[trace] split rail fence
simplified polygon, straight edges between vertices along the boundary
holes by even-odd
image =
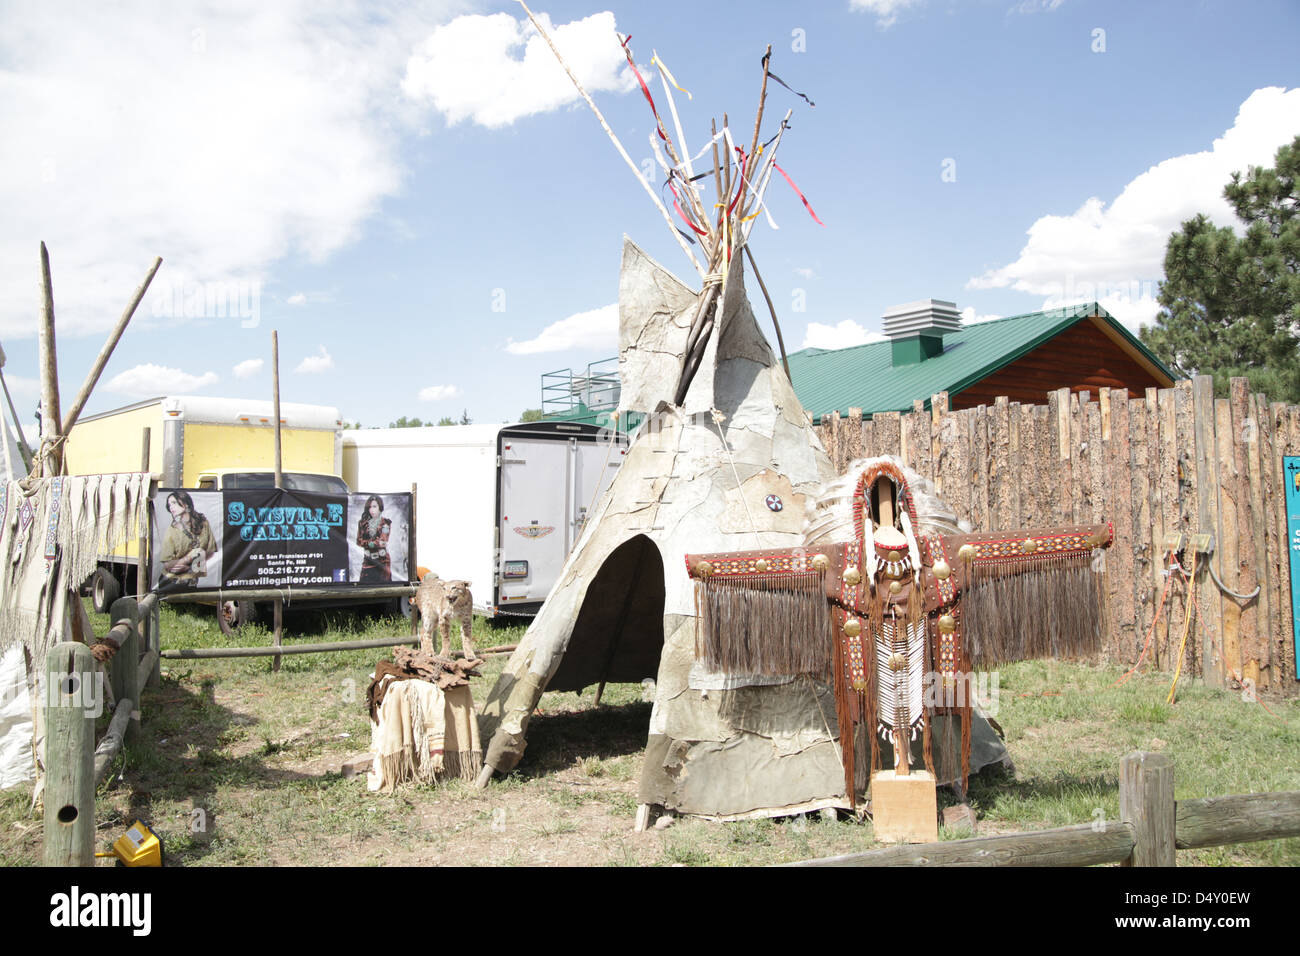
[[[860,456],[896,455],[927,480],[978,531],[1110,521],[1116,537],[1105,558],[1109,633],[1098,659],[1128,665],[1137,661],[1151,632],[1147,662],[1165,671],[1176,668],[1190,605],[1193,615],[1182,662],[1184,674],[1201,676],[1209,686],[1297,695],[1283,455],[1300,455],[1300,409],[1250,394],[1245,379],[1232,379],[1229,399],[1215,399],[1210,378],[1202,376],[1131,399],[1124,390],[1101,389],[1096,397],[1060,389],[1042,406],[998,400],[993,405],[953,411],[946,392],[933,396],[929,410],[918,399],[911,412],[824,417],[817,429],[838,471]],[[1193,567],[1189,534],[1213,534],[1212,570],[1235,597],[1215,585],[1203,551]],[[1182,546],[1181,570],[1169,571],[1173,546]]]
[[[1038,831],[886,848],[789,864],[801,866],[1082,866],[1116,863],[1126,866],[1176,866],[1176,851],[1300,836],[1300,790],[1174,801],[1174,764],[1167,755],[1135,752],[1121,759],[1119,785],[1120,819]]]

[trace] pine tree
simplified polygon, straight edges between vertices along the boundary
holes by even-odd
[[[1214,377],[1216,394],[1227,395],[1229,377],[1245,376],[1253,391],[1262,391],[1274,400],[1300,402],[1300,198],[1300,138],[1278,150],[1273,168],[1252,167],[1246,175],[1235,173],[1223,193],[1246,228],[1242,237],[1227,227],[1215,227],[1204,214],[1187,221],[1169,238],[1159,299],[1162,309],[1155,325],[1142,329],[1141,339],[1180,375],[1208,374]]]

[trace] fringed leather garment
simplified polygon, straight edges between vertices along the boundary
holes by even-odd
[[[806,674],[834,684],[847,798],[857,807],[855,740],[861,726],[871,735],[871,770],[880,770],[880,743],[893,741],[896,765],[905,769],[911,742],[921,737],[924,763],[932,773],[931,720],[936,714],[961,717],[961,786],[964,793],[969,773],[973,670],[1029,658],[1085,656],[1098,650],[1104,628],[1104,587],[1094,555],[1114,540],[1110,524],[972,534],[920,534],[913,495],[900,465],[893,459],[873,459],[861,473],[853,498],[854,541],[792,549],[687,555],[687,571],[696,581],[698,621],[696,657],[714,671],[770,675]]]

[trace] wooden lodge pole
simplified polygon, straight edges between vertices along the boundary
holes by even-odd
[[[274,485],[277,490],[282,488],[282,454],[281,431],[280,392],[278,352],[278,333],[273,329],[272,337],[273,379]],[[273,610],[273,643],[276,648],[282,647],[283,599],[277,596],[274,601]],[[273,658],[273,671],[278,672],[281,666],[282,657],[277,653]]]
[[[59,475],[62,469],[61,421],[59,396],[52,282],[47,248],[42,240],[40,247],[40,256],[42,287],[42,310],[39,331],[39,348],[41,379],[41,431],[37,465],[45,476]]]
[[[146,293],[162,262],[161,257],[156,257],[144,279],[137,289],[97,356],[80,390],[77,394],[65,418],[62,419],[61,434],[69,434],[93,389],[140,302]]]
[[[28,444],[17,412],[3,376],[2,370],[6,362],[4,350],[0,346],[0,388],[3,392],[19,439],[19,451],[25,469],[30,472],[33,463],[31,450]]]

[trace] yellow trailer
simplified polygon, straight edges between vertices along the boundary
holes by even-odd
[[[274,467],[274,421],[271,401],[188,396],[171,396],[150,399],[114,410],[80,418],[66,441],[65,461],[69,474],[102,474],[140,471],[147,442],[149,471],[155,474],[161,487],[198,488],[200,474],[225,470],[272,471]],[[342,423],[337,408],[281,402],[282,470],[340,475],[342,460]],[[135,543],[101,559],[91,583],[95,609],[105,611],[121,591],[134,592],[139,556]]]

